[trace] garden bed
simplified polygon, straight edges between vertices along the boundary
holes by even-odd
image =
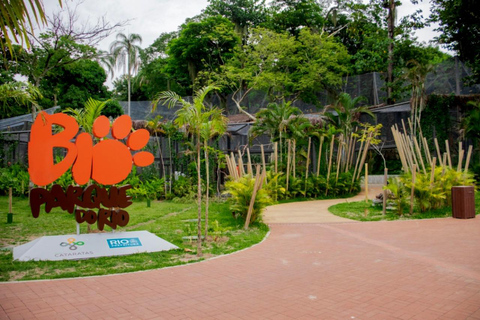
[[[374,206],[370,200],[367,204],[365,201],[360,201],[356,202],[347,202],[334,205],[328,208],[329,212],[337,216],[359,221],[371,221],[394,220],[423,219],[452,217],[452,208],[449,206],[439,209],[429,210],[422,213],[419,209],[415,207],[412,215],[410,215],[408,211],[401,216],[397,214],[397,210],[393,209],[387,209],[385,215],[383,215],[382,205]],[[476,191],[475,194],[475,211],[477,215],[480,214],[480,192]]]
[[[199,261],[211,257],[231,253],[251,246],[262,241],[268,231],[268,227],[261,223],[254,223],[247,232],[243,228],[244,220],[233,218],[227,203],[223,202],[211,202],[209,213],[209,235],[203,245],[203,257],[196,257],[196,241],[183,240],[183,237],[195,236],[197,231],[197,208],[196,203],[190,200],[168,201],[153,201],[148,208],[145,201],[137,201],[128,208],[130,215],[130,222],[126,227],[117,229],[121,231],[147,230],[177,246],[181,249],[161,252],[137,254],[117,257],[110,257],[70,261],[33,261],[25,262],[13,261],[12,248],[42,236],[51,235],[72,234],[76,232],[76,224],[74,216],[59,209],[53,209],[51,213],[46,213],[42,211],[37,219],[32,218],[27,198],[14,198],[13,207],[14,216],[12,224],[7,224],[7,212],[0,212],[0,281],[8,281],[65,278],[121,273],[160,268]],[[0,197],[0,207],[8,208],[8,197]],[[81,224],[81,233],[87,233],[87,225]]]

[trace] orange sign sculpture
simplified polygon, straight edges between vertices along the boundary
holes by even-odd
[[[93,137],[100,139],[96,144],[89,133],[80,133],[72,143],[80,128],[74,118],[62,113],[50,115],[43,112],[36,119],[32,127],[30,141],[28,145],[29,174],[32,182],[40,186],[51,184],[71,168],[73,178],[77,184],[84,185],[92,179],[96,182],[103,185],[112,185],[121,182],[126,179],[132,169],[132,165],[144,167],[153,163],[154,157],[150,152],[142,151],[132,155],[131,151],[137,151],[145,147],[149,140],[150,134],[146,129],[139,129],[132,133],[132,122],[130,117],[126,115],[121,116],[114,121],[111,130],[109,118],[102,116],[98,117],[93,124]],[[44,203],[47,213],[54,207],[60,207],[72,214],[75,206],[91,209],[99,209],[98,214],[91,210],[75,209],[75,214],[78,224],[85,221],[91,224],[96,221],[101,231],[105,224],[115,229],[117,225],[124,226],[128,223],[129,217],[127,212],[119,209],[131,205],[130,197],[125,194],[130,185],[118,188],[112,187],[109,192],[104,188],[95,185],[85,188],[70,186],[65,192],[60,185],[54,185],[50,191],[42,188],[31,189],[30,200],[32,213],[35,218],[39,216],[40,206]],[[54,148],[65,148],[67,152],[65,158],[58,163],[54,163]],[[63,131],[56,133],[52,133],[53,124],[62,127]],[[113,139],[106,138],[110,130]],[[119,140],[127,138],[126,144]]]

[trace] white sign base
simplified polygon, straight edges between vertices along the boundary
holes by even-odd
[[[13,256],[14,260],[24,261],[35,260],[73,260],[111,256],[125,255],[139,253],[165,251],[173,249],[178,249],[178,247],[155,235],[147,231],[135,231],[131,232],[123,232],[71,235],[47,236],[42,237],[28,243],[15,247],[13,251]]]

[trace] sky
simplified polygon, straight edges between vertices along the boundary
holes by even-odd
[[[98,18],[105,16],[106,20],[112,23],[129,20],[128,24],[121,31],[126,34],[131,33],[135,33],[140,34],[143,40],[141,46],[143,48],[149,47],[161,33],[166,32],[176,31],[181,24],[184,23],[186,18],[190,18],[200,14],[202,10],[206,8],[208,4],[208,0],[84,0],[77,6],[77,13],[81,20],[87,20],[94,25]],[[398,7],[398,13],[399,17],[412,13],[418,9],[423,9],[424,16],[428,16],[430,4],[428,0],[424,0],[417,5],[412,5],[409,0],[404,0],[403,5]],[[428,42],[434,38],[437,34],[433,31],[434,27],[430,27],[416,32],[419,42]],[[47,14],[60,10],[58,0],[44,0],[45,9]],[[104,40],[98,45],[99,49],[108,51],[110,45],[115,39],[115,33]],[[63,3],[74,7],[80,0],[63,0]],[[111,87],[111,78],[107,83]]]

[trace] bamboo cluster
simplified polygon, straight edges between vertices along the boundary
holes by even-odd
[[[250,148],[245,148],[247,156],[247,161],[246,165],[243,161],[243,156],[242,152],[238,149],[238,157],[235,157],[235,154],[231,151],[230,155],[226,155],[226,160],[229,176],[231,179],[236,180],[248,174],[253,176],[253,165],[251,159],[250,152]],[[265,158],[264,147],[265,146],[261,145],[261,151],[263,171],[267,172],[266,171],[266,163]],[[274,161],[276,162],[277,160],[275,157]]]
[[[445,140],[445,153],[441,153],[438,140],[434,137],[435,151],[436,156],[432,156],[428,146],[427,140],[423,135],[420,128],[419,139],[416,135],[408,134],[404,121],[402,120],[403,133],[400,131],[397,125],[392,126],[391,128],[404,172],[420,172],[427,173],[427,167],[434,168],[438,158],[438,164],[443,167],[453,168],[452,163],[452,159],[448,140]],[[470,145],[466,157],[465,156],[465,151],[462,146],[462,142],[459,142],[458,154],[457,171],[461,173],[462,169],[466,173],[468,170],[472,153],[472,145]],[[409,126],[412,133],[412,125],[409,118]],[[463,168],[463,161],[465,159],[465,167]]]

